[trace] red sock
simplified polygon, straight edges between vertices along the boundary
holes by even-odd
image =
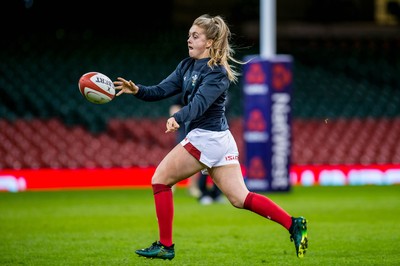
[[[280,224],[288,230],[290,228],[292,221],[291,216],[284,210],[270,199],[262,195],[251,192],[249,192],[245,200],[244,204],[244,208],[276,222]]]
[[[152,187],[154,196],[156,213],[158,221],[159,233],[160,241],[163,245],[168,247],[173,244],[172,239],[172,229],[174,210],[173,201],[173,197],[171,187],[163,184],[153,184]]]

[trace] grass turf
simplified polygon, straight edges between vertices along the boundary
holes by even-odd
[[[201,205],[182,188],[175,191],[174,237],[176,257],[171,261],[145,259],[134,254],[135,249],[146,247],[159,238],[151,189],[115,190],[41,191],[42,192],[0,193],[0,265],[184,265],[370,265],[400,265],[400,253],[397,248],[400,241],[400,207],[400,186],[345,186],[343,187],[293,187],[290,193],[271,193],[267,195],[294,216],[304,215],[308,220],[309,248],[304,259],[296,258],[294,244],[289,239],[289,234],[278,224],[245,210],[234,209],[230,204]]]

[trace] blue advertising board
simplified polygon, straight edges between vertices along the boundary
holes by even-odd
[[[245,162],[246,169],[245,180],[247,186],[249,190],[262,192],[279,191],[290,191],[290,179],[289,175],[290,171],[291,145],[291,109],[292,87],[293,82],[292,59],[291,55],[277,55],[272,58],[267,59],[256,57],[252,58],[244,67],[243,71],[244,79],[243,85],[244,101],[244,122]]]

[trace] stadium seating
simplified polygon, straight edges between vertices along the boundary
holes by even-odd
[[[153,119],[141,119],[110,120],[106,131],[98,134],[94,134],[80,126],[68,127],[57,119],[45,120],[40,119],[32,120],[21,119],[13,122],[0,119],[0,152],[4,155],[0,157],[0,169],[47,168],[100,168],[144,166],[155,166],[175,144],[175,134],[164,134],[165,118]],[[293,121],[292,163],[299,165],[337,164],[360,164],[364,165],[377,164],[400,163],[400,149],[397,144],[400,133],[400,118],[376,119],[342,119],[324,121],[317,119],[311,120],[297,119]],[[237,141],[240,153],[244,155],[243,122],[241,118],[231,120],[231,130]],[[244,163],[242,155],[240,162]]]
[[[294,162],[299,165],[318,164],[330,164],[334,165],[359,164],[365,165],[374,164],[399,164],[399,148],[397,148],[398,137],[400,125],[400,118],[364,119],[342,119],[328,120],[326,124],[323,120],[307,120],[297,119],[293,124],[293,136],[294,138],[292,151]]]
[[[172,100],[145,103],[131,96],[117,97],[110,104],[98,105],[89,103],[79,93],[76,83],[82,74],[91,71],[100,71],[114,79],[119,76],[135,79],[136,83],[155,84],[171,72],[186,52],[177,41],[176,34],[157,35],[166,45],[162,49],[129,40],[114,43],[108,42],[96,42],[96,36],[74,35],[60,39],[33,37],[17,39],[13,44],[1,44],[0,55],[0,110],[0,169],[45,168],[101,168],[143,166],[156,165],[175,143],[175,135],[164,133],[165,121]],[[339,164],[373,164],[400,163],[400,149],[397,144],[400,133],[400,82],[398,78],[400,71],[399,39],[328,39],[279,41],[278,48],[280,53],[292,54],[294,58],[294,76],[292,124],[293,128],[292,163],[300,165]],[[241,83],[232,86],[229,109],[231,129],[236,138],[240,152],[244,154]],[[155,45],[159,41],[152,39],[147,42]],[[242,164],[245,156],[241,156]]]

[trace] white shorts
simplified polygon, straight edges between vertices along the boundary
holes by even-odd
[[[186,137],[180,142],[187,151],[198,160],[209,168],[216,166],[220,166],[234,164],[239,164],[239,154],[238,150],[237,145],[230,131],[231,130],[221,131],[212,131],[201,129],[194,129],[188,133]],[[206,173],[204,170],[201,172]]]

